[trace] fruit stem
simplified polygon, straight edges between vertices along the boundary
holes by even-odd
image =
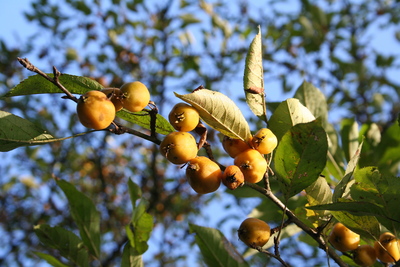
[[[156,125],[158,110],[158,108],[154,102],[150,101],[149,104],[150,107],[151,105],[151,110],[149,112],[150,117],[150,121],[151,137],[156,138],[157,133],[156,132]]]

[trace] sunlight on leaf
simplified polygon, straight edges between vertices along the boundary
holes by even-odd
[[[195,107],[198,111],[202,120],[211,127],[225,135],[232,138],[248,141],[251,137],[251,133],[247,121],[236,104],[228,97],[222,93],[205,89],[200,89],[185,95],[174,94],[179,98]]]
[[[305,106],[306,106],[315,117],[320,119],[324,128],[326,124],[328,116],[328,107],[325,95],[317,88],[312,84],[304,81],[297,90],[294,96],[296,98]]]
[[[275,170],[282,191],[287,199],[302,191],[316,181],[324,168],[326,164],[328,146],[326,133],[318,121],[308,122],[310,123],[298,124],[292,127],[282,138],[277,148],[274,156]]]
[[[347,166],[344,176],[335,187],[332,198],[332,201],[335,202],[340,198],[345,198],[349,197],[349,191],[351,186],[354,182],[353,178],[353,174],[357,166],[358,162],[360,158],[360,153],[362,148],[363,142],[361,142],[351,159]]]
[[[294,98],[290,98],[283,102],[279,104],[279,105],[271,117],[269,121],[269,127],[273,133],[277,136],[279,141],[285,133],[293,126],[300,123],[306,123],[315,120],[314,115],[302,104],[301,104],[299,100]]]
[[[27,95],[40,94],[63,93],[60,89],[40,75],[33,75],[26,79],[21,82],[2,97],[2,98],[16,96]],[[59,78],[60,83],[66,88],[73,94],[83,94],[91,90],[100,90],[104,87],[97,82],[89,78],[85,77],[66,74],[62,74]],[[48,76],[53,77],[53,74],[47,74]]]
[[[330,203],[332,200],[332,192],[330,187],[326,180],[324,176],[319,176],[317,180],[305,189],[306,195],[308,202],[309,205],[311,206]],[[327,211],[319,211],[317,212],[316,212],[319,218],[320,218],[329,214],[329,212]],[[318,225],[320,225],[319,222]]]
[[[147,111],[134,112],[130,112],[124,109],[117,112],[116,115],[118,117],[129,122],[136,124],[146,129],[151,130],[151,117]],[[157,114],[156,119],[156,127],[155,129],[157,133],[161,134],[166,135],[176,130],[173,127],[169,122],[169,121],[159,114]]]
[[[350,161],[351,157],[355,154],[359,145],[359,136],[358,123],[353,119],[343,119],[341,123],[341,133],[342,147],[346,157],[347,161]]]
[[[366,167],[355,172],[354,176],[355,182],[350,190],[352,198],[356,201],[367,201],[382,207],[384,215],[376,218],[390,231],[394,233],[400,231],[400,209],[398,208],[400,201],[400,197],[398,193],[400,186],[400,181],[398,177],[382,175],[376,167]]]
[[[12,114],[4,111],[0,111],[0,151],[4,152],[9,151],[18,147],[23,146],[27,146],[40,144],[44,144],[48,142],[53,142],[54,137],[39,127],[35,124],[27,120]]]
[[[261,30],[259,26],[259,32],[254,38],[250,45],[249,50],[246,57],[244,74],[244,78],[243,82],[246,101],[253,113],[261,119],[266,121],[266,109],[264,87],[264,75],[262,59],[262,47]]]

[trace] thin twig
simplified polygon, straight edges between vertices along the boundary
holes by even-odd
[[[283,260],[280,256],[281,255],[277,255],[268,251],[269,250],[263,250],[262,247],[252,247],[255,249],[262,253],[263,253],[271,257],[276,259],[277,260],[285,267],[290,267],[290,265]]]
[[[77,98],[73,95],[60,83],[59,78],[61,74],[57,69],[56,67],[53,67],[53,71],[54,77],[51,77],[39,69],[35,66],[26,58],[20,58],[18,57],[17,59],[21,65],[25,67],[27,69],[38,74],[46,79],[52,83],[59,88],[67,95],[67,98],[72,100],[77,103],[78,102],[78,98]]]
[[[114,121],[112,124],[116,127],[111,127],[107,128],[107,130],[113,133],[118,135],[122,134],[127,133],[134,135],[159,145],[161,144],[161,141],[155,136],[150,136],[143,133],[130,128],[124,126]]]
[[[153,101],[150,101],[149,105],[151,106],[151,110],[149,112],[150,118],[150,122],[151,136],[155,138],[157,134],[156,129],[156,125],[157,119],[158,109],[156,105]]]

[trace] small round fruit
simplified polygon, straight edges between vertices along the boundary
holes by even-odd
[[[250,149],[250,147],[245,141],[238,139],[234,139],[227,136],[224,136],[222,143],[224,149],[230,157],[234,158],[239,154],[244,151],[248,149]]]
[[[227,166],[223,173],[222,178],[222,183],[227,187],[232,190],[236,189],[238,187],[243,185],[244,181],[244,176],[242,172],[238,166],[234,165],[229,165],[231,166]]]
[[[198,149],[196,141],[194,137],[190,133],[186,132],[172,132],[166,136],[163,140],[160,145],[160,151],[163,156],[172,163],[177,165],[186,163],[197,156]]]
[[[174,106],[169,114],[169,121],[174,128],[178,131],[183,131],[187,132],[191,131],[195,129],[199,122],[200,118],[198,111],[193,107],[185,103],[179,103]]]
[[[389,232],[387,232],[380,235],[379,242],[377,240],[374,244],[374,246],[377,256],[378,259],[383,262],[386,263],[396,262],[396,261],[400,260],[400,242],[394,235]]]
[[[77,111],[78,117],[81,123],[86,127],[98,130],[104,129],[108,127],[114,119],[116,111],[113,103],[109,100],[105,94],[100,91],[93,90],[86,93],[79,98],[77,105]]]
[[[265,222],[259,219],[255,218],[246,218],[241,224],[238,231],[238,238],[248,246],[253,248],[258,247],[262,247],[267,243],[269,239],[271,234],[270,230],[270,226]]]
[[[136,82],[125,83],[127,84],[122,85],[120,89],[124,95],[123,100],[123,107],[128,110],[132,112],[138,112],[144,109],[148,104],[150,100],[150,93],[147,87],[142,83],[138,81],[134,81]]]
[[[213,192],[217,190],[221,184],[221,180],[222,172],[218,164],[213,161],[207,157],[202,156],[198,156],[198,157],[191,159],[188,164],[186,170],[186,176],[190,185],[193,189],[195,191],[200,194],[204,194]]]
[[[340,222],[335,224],[329,236],[329,241],[335,249],[340,250],[338,251],[345,252],[355,250],[359,245],[360,240],[360,236],[356,233],[352,231],[345,226],[341,223]]]
[[[251,141],[253,148],[260,152],[262,154],[270,154],[276,147],[278,142],[277,138],[273,132],[270,129],[266,128],[262,128],[254,135]]]
[[[234,165],[238,166],[242,172],[244,176],[245,181],[252,183],[257,183],[262,180],[267,169],[268,165],[265,159],[257,150],[253,149],[248,149],[236,156],[234,160]]]
[[[105,88],[101,90],[111,101],[114,105],[117,112],[123,108],[122,102],[123,94],[119,88]]]
[[[372,266],[376,261],[377,257],[375,249],[372,246],[368,245],[362,245],[353,251],[353,259],[356,264],[360,266],[365,267]]]

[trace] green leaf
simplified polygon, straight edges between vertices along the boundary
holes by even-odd
[[[204,259],[205,263],[209,266],[217,267],[218,266],[224,267],[227,266],[231,267],[240,266],[249,266],[248,264],[232,245],[219,230],[211,228],[199,226],[194,224],[189,224],[190,232],[195,234],[195,238],[196,242],[199,247]]]
[[[326,180],[324,176],[319,176],[318,179],[305,189],[307,195],[306,195],[309,205],[312,206],[316,205],[323,204],[331,203],[332,199],[332,192],[330,187]],[[319,213],[320,216],[324,216],[328,213],[324,211]]]
[[[359,162],[359,166],[371,166],[376,165],[376,163],[380,158],[382,156],[377,153],[377,146],[382,140],[381,132],[378,125],[375,123],[366,123],[361,126],[359,135],[359,141],[363,141],[363,145]]]
[[[202,119],[206,123],[211,127],[225,135],[232,138],[248,141],[251,137],[251,133],[247,121],[236,104],[228,97],[222,93],[205,89],[198,89],[189,94],[184,95],[174,94],[180,99],[190,104],[197,109]]]
[[[285,133],[293,126],[300,123],[306,123],[315,120],[315,118],[311,112],[302,104],[301,104],[299,100],[294,98],[291,98],[281,102],[272,115],[269,121],[269,127],[273,133],[277,136],[279,141]]]
[[[122,256],[121,267],[144,267],[144,262],[143,264],[142,256],[137,254],[136,250],[132,248],[129,242],[127,242],[124,247]]]
[[[359,138],[358,123],[353,119],[343,119],[341,125],[341,133],[342,147],[345,154],[346,160],[349,161],[356,152],[359,145]]]
[[[129,122],[131,122],[140,126],[146,129],[151,130],[151,117],[147,111],[134,112],[130,112],[125,110],[121,110],[116,113],[116,116],[120,118]],[[166,135],[174,131],[176,131],[175,130],[171,124],[164,117],[159,114],[157,114],[156,119],[156,132],[160,134]]]
[[[55,267],[67,267],[69,266],[64,264],[54,257],[48,254],[43,253],[39,252],[32,252],[39,257],[44,260],[52,266]]]
[[[400,187],[400,181],[399,177],[382,175],[376,167],[368,167],[356,171],[354,175],[355,182],[350,190],[352,198],[356,201],[367,201],[381,207],[383,215],[377,218],[389,231],[394,232],[400,231],[400,209],[398,208],[400,201],[400,197],[398,191]]]
[[[25,95],[42,94],[63,93],[60,89],[40,75],[34,75],[24,80],[19,84],[13,88],[1,98],[8,97]],[[59,78],[60,83],[66,88],[73,94],[83,94],[91,90],[100,90],[104,88],[97,82],[91,79],[86,77],[70,75],[66,74],[61,74]],[[53,77],[53,74],[46,74],[52,77]]]
[[[323,209],[334,211],[346,211],[351,213],[357,216],[384,216],[384,213],[382,207],[372,203],[365,201],[353,201],[345,199],[339,199],[338,202],[313,206],[307,207],[308,209],[317,210],[325,210]]]
[[[66,258],[72,262],[76,266],[89,266],[89,256],[86,248],[81,239],[73,233],[69,231],[57,226],[53,227],[45,224],[41,224],[34,227],[34,231],[40,240],[45,246],[59,250],[60,255]]]
[[[136,251],[136,255],[140,255],[144,253],[148,248],[147,240],[148,241],[154,225],[152,216],[146,212],[148,204],[146,200],[141,198],[141,190],[136,184],[129,180],[128,184],[130,196],[132,204],[133,210],[131,223],[125,227],[130,244],[131,248]],[[135,203],[140,199],[141,199],[138,205]]]
[[[262,60],[262,43],[261,30],[259,26],[259,32],[254,38],[250,45],[249,50],[246,57],[244,73],[244,82],[243,80],[246,101],[253,113],[261,119],[266,121],[266,109],[264,87],[264,74]]]
[[[337,184],[333,193],[332,201],[335,202],[340,198],[348,198],[349,196],[349,191],[351,186],[354,182],[353,178],[353,174],[357,166],[360,157],[360,153],[362,148],[363,143],[360,143],[360,144],[354,154],[347,166],[344,177],[340,180],[338,184]]]
[[[328,145],[327,140],[326,133],[318,121],[314,121],[308,123],[298,124],[292,127],[282,138],[277,148],[274,156],[275,170],[279,182],[286,199],[287,199],[302,191],[316,181],[326,165]]]
[[[316,210],[329,210],[336,219],[344,224],[349,227],[356,232],[362,235],[366,238],[373,239],[379,237],[380,229],[380,225],[378,221],[376,216],[383,216],[382,208],[374,204],[365,201],[361,202],[352,201],[343,199],[339,202],[307,207],[307,209]]]
[[[130,197],[133,209],[134,208],[136,207],[136,201],[140,199],[142,196],[142,192],[140,187],[130,179],[128,181],[128,185]]]
[[[67,197],[72,217],[77,225],[82,239],[84,243],[88,248],[91,253],[98,259],[100,255],[100,214],[97,210],[92,200],[82,193],[77,190],[73,185],[69,183],[64,180],[57,180],[57,183]]]
[[[0,151],[3,152],[9,151],[18,147],[25,146],[35,145],[48,143],[53,141],[54,137],[46,133],[46,131],[29,121],[20,117],[4,111],[0,111]]]
[[[376,154],[379,155],[377,166],[381,171],[385,171],[385,173],[391,173],[397,175],[399,169],[400,159],[400,128],[398,124],[393,124],[383,133],[381,141],[378,145],[376,149]]]
[[[316,118],[320,118],[323,126],[325,126],[327,122],[328,112],[328,107],[326,99],[324,94],[320,90],[310,83],[304,81],[297,90],[293,98],[297,98],[303,105],[307,107]]]
[[[136,251],[137,255],[140,255],[147,251],[148,247],[147,241],[149,240],[151,232],[153,228],[153,217],[149,214],[145,212],[139,217],[134,221],[133,220],[131,225],[126,226],[126,230],[128,238],[130,242],[131,247]]]

